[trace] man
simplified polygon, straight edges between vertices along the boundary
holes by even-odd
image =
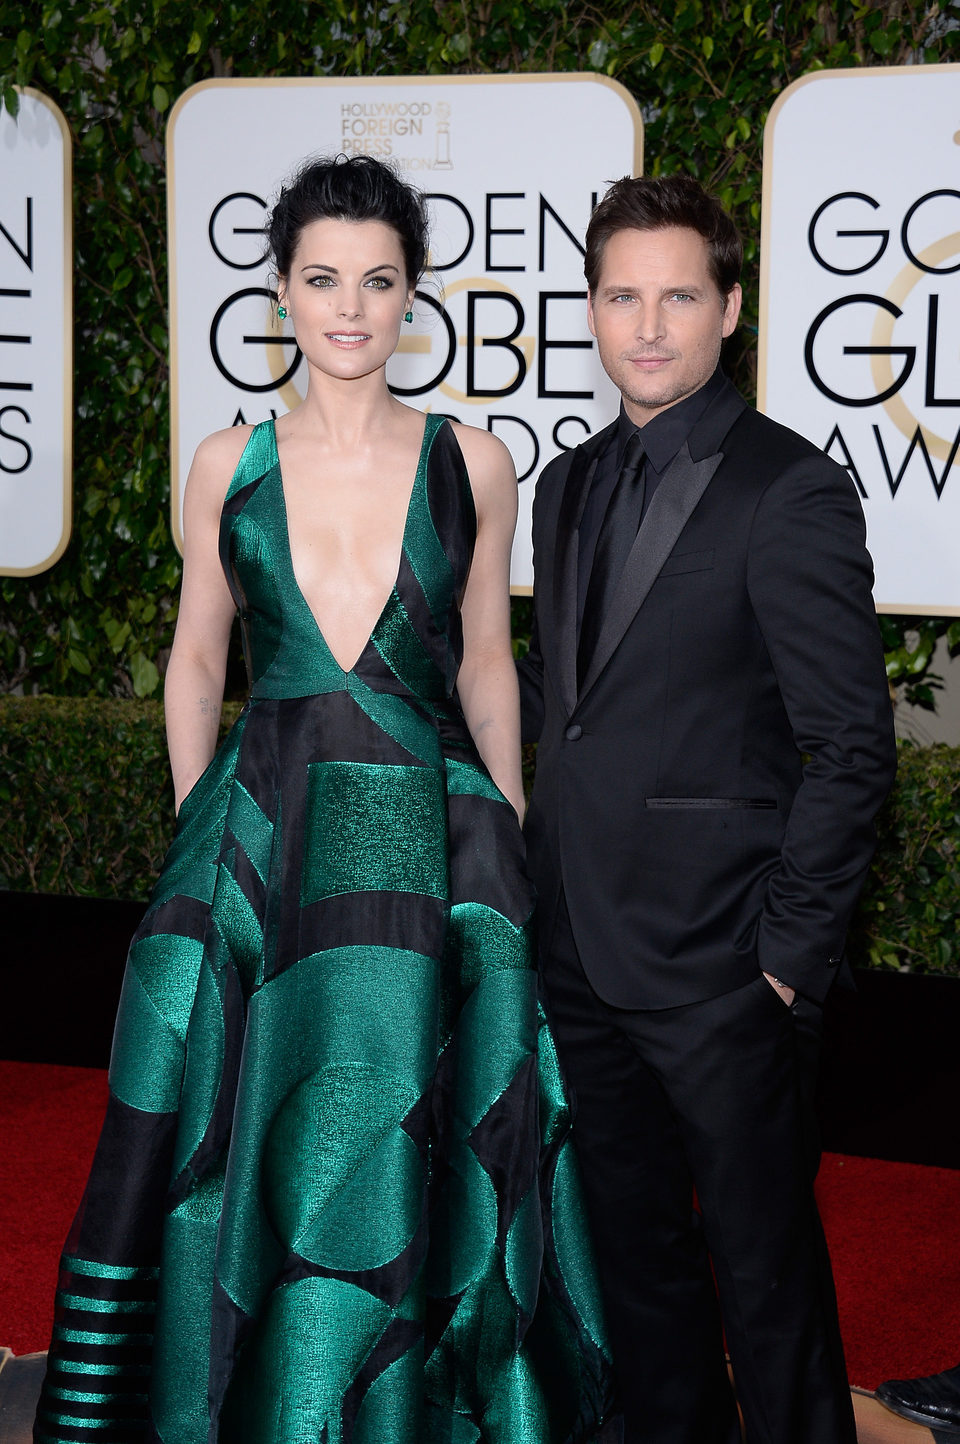
[[[623,396],[619,419],[544,470],[534,513],[535,636],[520,675],[526,737],[539,741],[536,780],[526,826],[532,875],[540,893],[544,982],[556,1041],[577,1108],[576,1127],[629,1444],[726,1444],[740,1436],[724,1361],[723,1328],[750,1444],[855,1444],[855,1431],[828,1259],[812,1195],[818,1148],[811,1106],[822,1002],[840,967],[845,929],[874,846],[873,818],[895,775],[895,747],[861,509],[847,474],[808,442],[750,409],[717,367],[722,342],[738,323],[742,247],[730,217],[688,177],[620,180],[596,209],[587,232],[588,319],[603,365]]]

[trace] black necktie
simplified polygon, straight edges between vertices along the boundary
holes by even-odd
[[[603,622],[609,610],[613,594],[639,530],[644,498],[644,449],[639,432],[634,432],[627,442],[618,475],[601,524],[586,594],[578,650],[578,682],[582,680],[589,666]]]

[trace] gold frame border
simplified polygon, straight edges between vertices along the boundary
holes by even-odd
[[[300,87],[382,87],[392,85],[432,86],[549,83],[589,80],[614,90],[626,104],[634,124],[634,174],[642,175],[644,159],[644,125],[639,106],[631,93],[617,80],[592,72],[572,71],[501,75],[318,77],[220,77],[197,82],[178,97],[171,109],[167,123],[165,144],[166,158],[169,322],[170,392],[170,524],[175,547],[182,556],[181,489],[176,471],[179,454],[179,389],[178,358],[179,352],[176,255],[174,246],[176,197],[174,147],[175,126],[188,101],[200,91],[223,88]],[[511,588],[513,595],[530,595],[532,587]]]
[[[33,566],[20,568],[0,566],[0,576],[34,576],[51,569],[64,554],[72,536],[73,514],[73,206],[72,179],[72,138],[66,118],[55,102],[36,88],[16,86],[13,87],[21,96],[28,96],[47,108],[59,127],[63,142],[62,162],[63,196],[63,273],[64,291],[62,324],[63,346],[63,472],[62,483],[63,519],[60,537],[54,549],[45,560]]]
[[[800,88],[824,78],[872,76],[889,76],[947,73],[960,77],[960,65],[953,63],[937,63],[926,65],[841,67],[810,72],[796,79],[780,93],[769,112],[764,126],[761,203],[760,282],[758,301],[757,409],[765,413],[767,370],[769,298],[769,261],[772,220],[771,213],[776,121],[789,98]],[[960,604],[953,607],[877,603],[877,611],[883,615],[932,616],[960,616]]]

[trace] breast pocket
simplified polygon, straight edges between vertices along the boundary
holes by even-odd
[[[715,559],[715,550],[711,548],[703,550],[672,554],[665,562],[658,575],[660,577],[708,570],[713,568]]]
[[[785,817],[774,799],[649,797],[644,800],[644,811],[634,818],[634,850],[638,863],[651,872],[703,872],[740,879],[734,884],[741,889],[752,876],[768,868],[781,849]]]

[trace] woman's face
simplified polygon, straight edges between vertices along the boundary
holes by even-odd
[[[326,374],[346,379],[367,375],[383,366],[395,350],[403,317],[412,304],[414,287],[407,280],[401,242],[394,228],[380,221],[348,221],[326,218],[309,223],[301,232],[287,276],[279,278],[278,299],[291,317],[298,343],[308,362]]]

